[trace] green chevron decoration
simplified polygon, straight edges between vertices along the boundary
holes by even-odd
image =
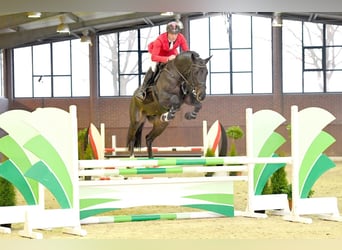
[[[0,127],[8,134],[0,139],[0,151],[10,159],[0,168],[0,175],[14,184],[21,193],[28,204],[31,205],[37,204],[38,198],[38,183],[44,184],[56,197],[58,202],[62,208],[68,208],[72,207],[73,193],[70,172],[67,168],[68,160],[67,154],[61,155],[56,148],[71,148],[62,142],[68,139],[69,141],[71,132],[64,124],[68,122],[63,122],[59,129],[57,122],[54,127],[50,123],[52,118],[62,121],[67,121],[68,113],[59,109],[48,108],[46,109],[39,109],[32,113],[20,110],[9,111],[0,116]],[[44,134],[49,134],[49,138],[44,137]],[[57,138],[51,140],[53,134]],[[51,127],[55,128],[55,131],[51,131]],[[49,178],[46,177],[49,173]]]
[[[254,148],[253,157],[276,157],[276,151],[281,145],[285,143],[285,138],[275,131],[281,124],[285,122],[285,118],[278,113],[274,111],[270,110],[261,110],[253,113],[253,150]],[[254,169],[254,195],[261,195],[263,189],[271,175],[275,172],[280,168],[286,165],[285,163],[272,164],[270,163],[264,163],[260,164],[255,164]]]
[[[299,160],[300,164],[299,175],[299,196],[302,198],[306,198],[309,192],[316,181],[321,175],[331,168],[335,167],[335,163],[322,153],[331,145],[336,141],[331,135],[324,131],[321,131],[336,118],[333,115],[324,109],[315,107],[312,107],[301,110],[299,113],[299,134]]]
[[[19,232],[22,236],[36,238],[42,237],[41,234],[33,232],[32,229],[38,228],[57,227],[68,226],[73,233],[78,234],[84,234],[84,231],[76,228],[80,226],[80,221],[77,215],[79,211],[79,202],[76,196],[75,187],[78,191],[78,186],[74,181],[77,176],[77,135],[74,134],[77,130],[76,110],[75,108],[73,114],[57,108],[39,108],[32,112],[20,110],[13,110],[0,114],[0,127],[6,134],[0,140],[0,152],[5,155],[8,159],[0,165],[0,176],[11,182],[18,190],[22,195],[28,206],[20,206],[14,210],[18,215],[12,214],[11,210],[7,209],[1,212],[0,225],[3,220],[10,223],[14,221],[28,223],[32,225],[26,225],[23,231]],[[39,198],[44,193],[40,193],[39,184],[43,185],[53,194],[60,206],[60,209],[55,209],[48,213],[45,213],[44,199]]]

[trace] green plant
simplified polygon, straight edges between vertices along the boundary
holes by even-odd
[[[230,140],[230,149],[228,155],[230,156],[234,156],[238,155],[236,148],[236,141],[244,136],[244,133],[242,129],[238,126],[231,126],[227,128],[226,133],[227,136]],[[228,174],[231,176],[235,176],[239,174],[238,172],[233,171]],[[235,163],[234,165],[236,165]]]
[[[215,156],[215,152],[210,148],[208,148],[206,152],[205,157],[214,157]]]
[[[273,173],[273,174],[270,179],[271,185],[272,194],[281,194],[285,193],[285,195],[288,191],[288,184],[287,175],[285,169],[285,167],[282,167]]]
[[[3,206],[12,206],[16,205],[16,194],[15,189],[12,183],[11,183],[5,179],[0,177],[0,207]],[[11,224],[2,224],[0,226],[5,227],[11,228]]]
[[[285,167],[283,167],[274,172],[273,175],[269,179],[266,184],[262,192],[262,194],[287,194],[288,192],[288,185],[287,175],[285,169]]]
[[[215,152],[210,148],[208,148],[205,154],[205,157],[213,157],[215,156]],[[214,172],[207,172],[205,175],[205,177],[209,177],[213,176]],[[212,166],[210,165],[205,165],[208,166]]]
[[[88,129],[86,128],[79,130],[78,135],[78,158],[81,160],[85,160],[94,159],[93,154],[91,146],[88,142]]]
[[[290,184],[292,183],[288,184],[287,188],[287,192],[286,192],[288,196],[288,199],[291,200],[292,200],[292,184]],[[308,196],[306,197],[308,198],[312,197],[314,194],[315,192],[312,188],[309,192]]]
[[[231,126],[226,129],[226,134],[231,140],[230,145],[229,156],[235,156],[237,155],[236,146],[236,141],[244,136],[244,133],[242,129],[238,126]]]
[[[0,177],[0,206],[14,206],[16,203],[16,195],[14,186],[10,182],[5,179]]]
[[[83,160],[89,160],[94,159],[93,152],[90,143],[88,143],[88,129],[86,128],[79,130],[78,135],[78,159]],[[85,176],[84,179],[87,180],[91,180],[91,176]]]
[[[15,189],[12,183],[1,177],[0,178],[0,206],[12,206],[16,204],[16,194]],[[9,159],[2,154],[0,154],[1,163]]]
[[[268,180],[265,185],[262,192],[263,195],[270,194],[272,194],[272,189],[271,185],[270,180]]]

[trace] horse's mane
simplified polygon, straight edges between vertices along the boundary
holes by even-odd
[[[199,55],[197,52],[188,50],[190,51],[186,51],[179,53],[174,61],[175,64],[178,69],[182,68],[184,70],[189,70],[191,66],[193,63],[199,61],[197,60],[201,60]]]
[[[194,51],[188,50],[190,51],[185,51],[180,53],[178,56],[180,57],[184,57],[191,58],[191,60],[194,58],[198,58],[200,57],[198,53]]]

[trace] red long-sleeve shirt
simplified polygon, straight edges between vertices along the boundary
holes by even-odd
[[[169,42],[167,34],[167,32],[166,32],[159,35],[156,40],[155,40],[148,45],[148,50],[151,54],[151,60],[155,62],[160,62],[165,63],[168,61],[168,57],[172,55],[177,55],[178,53],[177,47],[178,48],[179,47],[184,51],[188,51],[189,49],[187,42],[183,34],[179,33],[176,39],[173,44],[173,46],[170,50],[169,46]]]

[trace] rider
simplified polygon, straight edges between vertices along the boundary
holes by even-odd
[[[142,102],[146,96],[146,90],[148,86],[150,86],[153,81],[155,70],[156,72],[156,63],[166,63],[169,61],[174,59],[178,53],[179,46],[183,51],[188,51],[189,49],[187,41],[184,35],[180,33],[181,27],[177,22],[174,21],[167,24],[166,28],[166,32],[159,35],[156,40],[152,41],[148,46],[148,50],[151,55],[151,66],[145,75],[143,84],[134,95],[139,98]]]

